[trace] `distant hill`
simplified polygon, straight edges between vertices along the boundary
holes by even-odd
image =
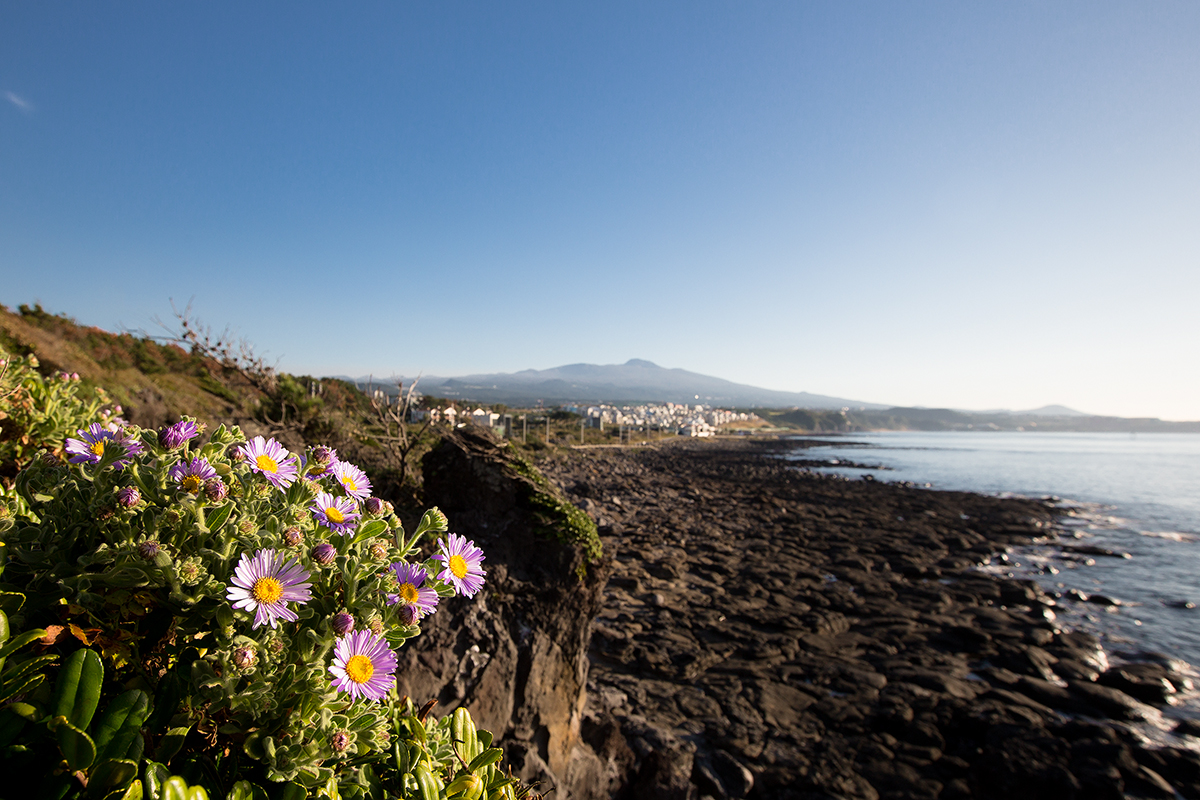
[[[618,365],[573,364],[542,370],[529,369],[514,373],[479,374],[453,378],[421,377],[418,388],[424,393],[454,399],[521,406],[537,404],[556,405],[572,402],[589,403],[620,403],[657,402],[700,403],[725,407],[795,407],[825,409],[853,408],[863,410],[883,410],[885,405],[803,392],[776,391],[737,383],[680,369],[665,368],[646,360],[633,359]]]
[[[720,407],[753,408],[773,423],[807,432],[861,432],[875,430],[908,430],[949,431],[960,430],[1092,432],[1200,432],[1200,422],[1169,422],[1153,418],[1127,418],[1095,416],[1059,404],[1021,411],[999,409],[980,411],[941,408],[899,407],[805,392],[784,392],[754,387],[679,369],[669,369],[640,358],[617,365],[573,364],[542,370],[529,369],[514,373],[477,374],[453,378],[422,376],[417,387],[423,393],[467,403],[502,403],[515,406],[610,403],[623,404],[654,402],[701,403]],[[384,391],[395,392],[392,381],[364,378],[344,378],[364,388],[369,380]],[[408,386],[412,378],[400,378]]]
[[[994,412],[972,412],[975,413],[991,413],[1010,414],[1014,416],[1031,417],[1083,417],[1094,416],[1085,412],[1078,411],[1062,405],[1048,405],[1035,409],[1020,411],[1013,411],[1001,410]]]
[[[1064,413],[1054,414],[1043,409],[1022,412],[1002,411],[971,412],[962,410],[894,407],[883,410],[851,410],[847,412],[811,409],[764,410],[757,412],[771,423],[805,432],[830,433],[849,433],[888,430],[909,431],[1011,431],[1125,433],[1200,433],[1200,421],[1166,421],[1155,418],[1125,418],[1088,415],[1059,406],[1049,408],[1064,408]]]

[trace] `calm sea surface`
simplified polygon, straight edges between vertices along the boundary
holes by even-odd
[[[1070,625],[1100,633],[1108,650],[1118,656],[1142,650],[1163,653],[1200,666],[1200,434],[1125,434],[970,432],[890,432],[807,438],[829,443],[796,452],[794,458],[848,461],[886,469],[861,469],[839,464],[825,468],[853,478],[870,473],[878,480],[930,484],[932,488],[1032,497],[1055,496],[1062,502],[1063,543],[1095,545],[1129,553],[1133,558],[1072,557],[1053,545],[1022,548],[1012,554],[1012,564],[987,568],[1038,580],[1044,587],[1062,592],[1072,589],[1119,598],[1124,606],[1109,612],[1094,604],[1060,601],[1060,617]],[[1178,607],[1190,600],[1197,608]]]

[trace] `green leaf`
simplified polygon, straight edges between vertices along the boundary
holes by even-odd
[[[94,763],[96,754],[96,747],[92,739],[82,730],[74,725],[64,717],[58,717],[55,733],[61,752],[71,771],[86,770]]]
[[[421,745],[425,744],[427,739],[426,730],[423,724],[414,717],[409,716],[403,718],[404,723],[409,729],[413,736]]]
[[[268,800],[267,792],[261,787],[246,780],[242,780],[235,784],[227,795],[225,800]]]
[[[143,785],[140,780],[136,779],[123,789],[117,789],[104,796],[104,800],[142,800],[144,792]]]
[[[218,532],[229,518],[233,510],[234,506],[234,502],[229,502],[217,508],[206,515],[206,526],[210,532]]]
[[[0,644],[2,644],[8,640],[10,636],[10,627],[6,612],[0,609]]]
[[[41,638],[46,635],[45,629],[34,629],[19,635],[15,638],[8,640],[0,649],[0,659],[4,659],[23,647]]]
[[[6,680],[0,690],[0,703],[5,703],[13,698],[30,692],[46,680],[45,674],[37,673],[38,674],[27,675],[19,679]]]
[[[136,778],[138,771],[138,765],[135,761],[120,759],[101,760],[89,773],[87,790],[89,797],[102,798],[108,793],[116,789],[123,789]]]
[[[16,702],[8,705],[6,709],[30,721],[35,721],[42,716],[41,712],[38,707],[24,702]]]
[[[190,800],[190,794],[188,785],[184,779],[178,776],[172,776],[165,780],[162,784],[159,795],[158,800]]]
[[[421,800],[440,800],[440,796],[442,788],[441,782],[435,777],[431,773],[428,766],[425,762],[421,762],[416,767],[414,771],[418,786],[418,789]]]
[[[408,746],[406,742],[397,741],[393,743],[393,755],[395,767],[402,775],[408,773],[410,768],[410,763]]]
[[[469,764],[467,769],[472,772],[475,772],[499,761],[503,756],[503,750],[499,748],[488,748],[473,759]]]
[[[351,544],[357,543],[377,536],[387,530],[387,523],[382,520],[374,520],[360,526]]]
[[[297,782],[289,782],[283,786],[276,796],[278,800],[307,800],[308,792],[306,788],[301,784]]]
[[[98,757],[101,761],[126,758],[133,743],[149,713],[150,698],[144,691],[137,689],[126,691],[111,702],[94,729],[94,737],[98,752]]]
[[[74,726],[82,730],[88,727],[97,708],[104,675],[104,669],[98,654],[89,649],[80,649],[71,655],[61,669],[56,684],[51,714],[64,717]]]
[[[9,662],[3,676],[4,683],[17,680],[41,667],[47,665],[59,657],[55,654],[46,654],[48,655],[35,656],[19,662]]]
[[[266,758],[266,753],[264,743],[265,737],[261,731],[257,731],[247,736],[243,744],[243,750],[249,757],[255,760],[261,761]]]
[[[13,742],[20,733],[26,722],[26,720],[9,711],[8,709],[0,710],[0,748],[6,747]]]
[[[182,693],[182,679],[180,675],[180,668],[177,664],[160,680],[154,697],[153,710],[145,724],[150,730],[157,731],[167,726],[172,716],[176,713]]]
[[[155,752],[156,759],[166,763],[181,750],[190,730],[190,726],[171,728],[160,741]]]
[[[470,761],[479,755],[480,749],[475,726],[468,711],[464,708],[460,707],[454,710],[451,726],[452,737],[455,742],[459,743],[458,752],[465,761]]]
[[[162,786],[170,776],[170,772],[163,764],[147,759],[143,764],[143,781],[147,796],[152,800],[160,800]]]
[[[26,596],[20,592],[2,591],[0,594],[0,611],[7,613],[16,613],[25,604]],[[1,642],[8,637],[4,634],[0,639]]]

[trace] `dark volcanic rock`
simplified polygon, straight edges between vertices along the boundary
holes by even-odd
[[[443,599],[437,612],[422,623],[423,635],[401,650],[397,674],[398,689],[420,703],[436,697],[441,715],[460,705],[468,707],[480,728],[491,730],[507,749],[507,758],[523,778],[540,781],[540,792],[556,786],[559,797],[607,799],[612,780],[623,780],[632,760],[624,757],[629,752],[593,730],[599,750],[582,740],[588,646],[609,566],[588,563],[585,547],[546,536],[545,521],[528,502],[532,483],[512,461],[506,446],[477,429],[465,428],[427,455],[424,464],[426,500],[446,513],[452,530],[474,540],[486,553],[487,584],[475,598]]]
[[[1127,791],[1153,796],[1167,783],[1185,794],[1200,783],[1200,759],[1167,751],[1143,758],[1104,722],[1076,723],[1070,717],[1137,719],[1154,711],[1125,692],[1153,700],[1167,674],[1126,666],[1095,683],[1110,667],[1094,636],[1058,631],[1052,602],[1036,584],[1000,579],[970,569],[993,556],[1003,562],[1007,546],[1051,535],[1054,509],[1041,502],[992,498],[814,475],[770,457],[771,443],[679,442],[654,448],[588,450],[538,465],[599,521],[613,565],[591,643],[587,718],[614,721],[630,747],[624,787],[613,798],[645,797],[914,799],[919,798],[1119,798]]]

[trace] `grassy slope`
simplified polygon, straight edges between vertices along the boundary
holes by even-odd
[[[213,366],[173,345],[165,345],[129,334],[114,334],[96,328],[80,326],[67,317],[24,306],[16,313],[0,305],[0,345],[13,352],[38,356],[44,373],[61,371],[78,373],[86,384],[103,388],[125,409],[127,418],[140,425],[154,427],[187,413],[209,423],[228,422],[250,416],[248,407],[256,398],[246,394],[245,389],[213,377]]]

